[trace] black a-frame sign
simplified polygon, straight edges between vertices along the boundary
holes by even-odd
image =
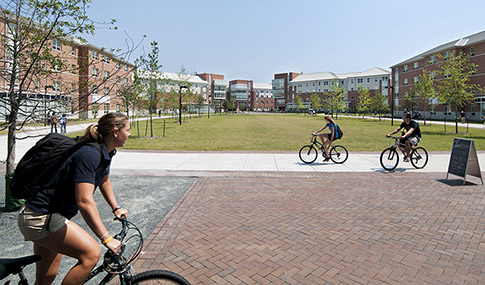
[[[448,174],[453,174],[464,178],[463,184],[465,184],[467,175],[471,175],[480,178],[483,186],[483,179],[481,173],[478,157],[475,146],[473,140],[464,139],[458,138],[454,138],[454,140],[446,179],[448,179]]]

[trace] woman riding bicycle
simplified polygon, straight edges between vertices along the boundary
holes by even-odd
[[[20,210],[18,220],[20,230],[26,240],[34,241],[34,254],[40,255],[42,260],[36,263],[36,284],[52,284],[57,274],[62,255],[73,257],[78,261],[65,276],[62,284],[81,284],[97,263],[100,256],[100,249],[96,240],[78,225],[70,221],[79,210],[88,225],[104,246],[116,253],[120,248],[120,241],[116,240],[109,234],[100,217],[93,195],[97,186],[116,217],[127,216],[127,210],[120,207],[117,203],[113,190],[109,175],[110,164],[117,147],[122,147],[131,133],[127,115],[119,113],[108,113],[100,118],[97,125],[88,126],[84,135],[80,140],[83,143],[99,143],[102,155],[95,146],[90,144],[84,145],[71,155],[60,168],[48,184],[56,186],[40,190],[27,200],[26,205]]]
[[[326,122],[327,122],[325,126],[314,133],[319,135],[319,137],[322,142],[326,157],[323,162],[325,162],[330,160],[329,150],[328,150],[334,140],[338,139],[338,132],[336,131],[338,127],[334,119],[329,115],[325,115],[324,118]],[[319,133],[327,128],[328,127],[331,132],[332,133],[319,134]]]

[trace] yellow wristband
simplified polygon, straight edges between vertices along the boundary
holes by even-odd
[[[111,236],[106,240],[102,242],[102,244],[106,244],[114,238]]]

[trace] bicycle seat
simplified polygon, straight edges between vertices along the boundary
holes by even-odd
[[[36,262],[41,260],[41,257],[38,255],[30,255],[32,256],[27,256],[23,257],[7,259],[0,259],[0,279],[3,279],[11,274],[16,274],[20,273],[25,266]]]

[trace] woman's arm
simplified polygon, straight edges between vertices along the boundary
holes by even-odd
[[[104,245],[115,253],[119,250],[120,246],[120,242],[112,238],[109,234],[100,217],[96,204],[94,200],[93,195],[95,188],[94,184],[88,183],[83,182],[81,183],[75,183],[75,192],[77,204],[80,211],[83,217],[87,224],[93,232],[101,241]]]
[[[326,128],[327,128],[327,125],[326,125],[319,130],[315,132],[317,134],[322,131]]]
[[[127,210],[120,207],[117,202],[113,190],[112,184],[109,175],[105,175],[99,185],[99,187],[104,198],[113,211],[116,217],[121,218],[119,217],[123,216],[127,217],[128,212]]]

